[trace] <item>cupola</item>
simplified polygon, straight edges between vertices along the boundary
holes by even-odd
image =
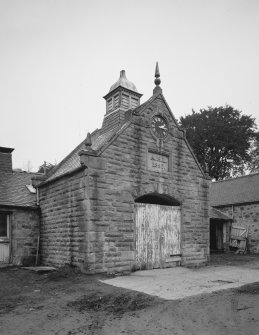
[[[136,86],[132,82],[127,79],[126,75],[125,70],[120,71],[120,76],[118,80],[111,86],[108,94],[103,97],[106,101],[106,113],[104,117],[102,128],[103,131],[106,131],[118,124],[118,125],[124,122],[125,118],[125,112],[130,109],[134,109],[140,105],[140,99],[142,95],[137,90]]]

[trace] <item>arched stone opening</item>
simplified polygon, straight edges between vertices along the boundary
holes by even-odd
[[[178,201],[174,198],[170,196],[169,195],[156,193],[155,192],[153,193],[149,193],[141,196],[135,199],[135,203],[154,204],[168,206],[179,206],[181,205],[179,201]]]

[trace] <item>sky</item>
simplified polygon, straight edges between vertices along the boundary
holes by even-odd
[[[72,0],[0,0],[0,146],[15,148],[13,155],[13,167],[34,171],[45,161],[52,163],[58,163],[78,145],[86,137],[87,133],[101,127],[105,109],[105,101],[103,97],[118,79],[120,70],[125,69],[127,78],[135,84],[139,92],[143,94],[141,104],[153,96],[155,63],[159,63],[163,93],[176,119],[189,114],[193,109],[197,111],[208,106],[216,107],[228,104],[248,115],[254,117],[259,126],[259,0],[253,0]]]

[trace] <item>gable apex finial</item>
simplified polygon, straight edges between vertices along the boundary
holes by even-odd
[[[160,75],[159,69],[158,62],[156,62],[155,74],[155,78],[154,82],[156,86],[153,91],[153,94],[160,93],[162,93],[162,90],[160,86],[159,85],[161,84]]]
[[[84,143],[87,148],[91,147],[92,143],[92,140],[91,135],[88,131],[87,136],[85,142],[86,143]]]
[[[158,63],[159,62],[156,62],[155,75],[156,78],[159,78],[160,76],[159,68]]]

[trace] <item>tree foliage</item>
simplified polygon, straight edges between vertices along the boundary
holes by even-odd
[[[207,171],[212,179],[219,180],[232,176],[243,174],[248,165],[252,160],[251,153],[251,144],[257,137],[255,119],[247,115],[241,115],[241,112],[228,105],[221,107],[202,109],[198,112],[192,111],[192,114],[180,118],[180,124],[186,131],[187,138],[195,154],[203,169]]]
[[[254,173],[259,172],[259,132],[257,132],[256,135],[256,139],[252,141],[250,151],[251,160],[247,165],[247,169],[251,172],[249,173]]]
[[[56,166],[54,164],[46,162],[45,160],[44,162],[39,168],[37,172],[39,173],[43,173],[47,175],[51,172],[50,171]]]

